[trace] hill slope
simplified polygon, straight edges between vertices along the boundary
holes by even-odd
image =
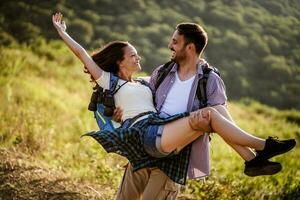
[[[23,197],[35,199],[40,195],[40,199],[71,198],[77,199],[98,198],[98,191],[104,199],[113,199],[122,176],[123,168],[127,161],[122,157],[112,154],[107,154],[95,141],[88,138],[79,139],[81,134],[97,128],[92,115],[87,109],[87,104],[92,89],[88,83],[89,77],[82,72],[82,66],[72,57],[60,56],[70,53],[60,42],[40,43],[39,49],[29,46],[0,47],[0,114],[1,118],[0,123],[0,164],[0,197],[6,199]],[[211,146],[212,174],[204,181],[189,181],[182,194],[182,198],[201,199],[292,199],[300,197],[300,177],[299,146],[292,150],[289,154],[272,159],[283,164],[283,171],[274,176],[250,178],[243,175],[243,161],[217,136],[213,136]],[[265,138],[270,135],[277,136],[281,138],[295,138],[299,144],[300,138],[300,112],[289,110],[278,110],[246,99],[239,102],[233,102],[229,103],[229,109],[238,125],[244,129],[258,136]],[[94,188],[97,192],[90,188]]]
[[[92,199],[105,200],[113,198],[113,191],[109,186],[93,184],[82,180],[77,180],[72,179],[59,170],[49,169],[29,156],[13,150],[8,150],[1,148],[0,151],[0,196],[2,200],[18,199],[35,200],[39,199],[76,200],[87,200]]]

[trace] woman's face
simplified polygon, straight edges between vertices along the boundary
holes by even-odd
[[[133,73],[138,71],[142,69],[141,68],[139,61],[141,60],[141,58],[137,53],[136,49],[131,45],[130,44],[124,48],[124,58],[119,64],[119,66],[121,70],[125,70],[130,73]]]

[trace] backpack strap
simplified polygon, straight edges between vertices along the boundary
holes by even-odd
[[[202,68],[203,70],[203,75],[200,80],[199,78],[196,94],[200,102],[201,107],[206,107],[207,105],[207,99],[206,88],[209,75],[210,72],[213,71],[219,76],[220,76],[218,69],[212,66],[208,66],[207,62]]]
[[[168,74],[171,70],[175,63],[176,62],[170,61],[166,63],[158,70],[158,73],[155,85],[155,90],[157,90],[159,86],[163,81]]]
[[[109,89],[107,89],[105,90],[96,83],[96,86],[93,88],[94,90],[92,94],[90,102],[88,108],[88,110],[92,111],[96,111],[97,109],[97,104],[108,104],[105,106],[114,107],[113,95],[126,83],[122,84],[118,89],[117,86],[119,78],[119,77],[113,74],[110,74],[110,76]],[[107,102],[107,98],[109,98],[112,100],[108,101]]]
[[[116,89],[118,83],[119,77],[111,73],[110,75],[110,79],[109,90],[111,94],[112,94],[116,93],[114,92]]]
[[[134,79],[134,80],[142,84],[143,85],[148,86],[146,87],[150,87],[149,83],[143,79],[141,78],[138,78]]]

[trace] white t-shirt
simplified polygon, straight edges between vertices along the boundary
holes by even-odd
[[[168,93],[164,103],[161,109],[161,112],[164,112],[170,115],[173,115],[185,112],[187,111],[187,106],[190,93],[193,82],[195,78],[195,75],[189,79],[184,81],[181,81],[178,76],[178,74],[176,71],[176,76],[175,81],[173,85]]]
[[[153,99],[151,90],[147,86],[143,85],[139,82],[128,82],[120,88],[114,96],[115,103],[116,107],[121,107],[123,110],[122,121],[127,120],[125,119],[131,118],[143,112],[151,111],[156,112],[156,110],[153,103]],[[103,71],[101,77],[95,81],[100,85],[98,86],[100,86],[105,89],[109,89],[110,75],[110,73]],[[120,78],[118,82],[116,89],[117,88],[126,82]]]

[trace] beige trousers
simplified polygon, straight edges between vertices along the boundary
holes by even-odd
[[[177,196],[179,191],[180,185],[174,182],[158,168],[144,168],[139,170],[135,172],[132,171],[132,167],[130,163],[129,163],[126,168],[124,175],[117,194],[117,200],[175,200]]]

